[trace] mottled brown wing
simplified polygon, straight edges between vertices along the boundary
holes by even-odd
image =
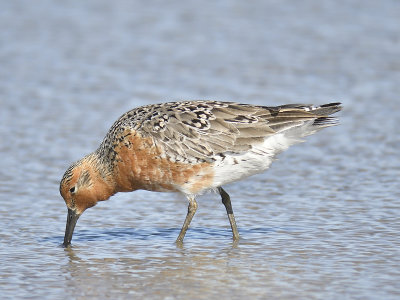
[[[226,102],[210,101],[191,101],[183,102],[165,103],[154,107],[143,119],[141,125],[138,129],[143,136],[152,136],[155,143],[165,148],[167,156],[173,160],[204,161],[212,160],[215,155],[227,152],[239,153],[250,150],[254,145],[264,142],[265,138],[290,127],[301,125],[305,120],[316,119],[316,115],[305,110],[306,105],[289,105],[277,107],[265,107]]]

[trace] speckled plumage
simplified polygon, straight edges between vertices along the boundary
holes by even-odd
[[[124,137],[121,133],[128,129],[139,133],[144,137],[151,137],[155,143],[167,148],[166,156],[173,161],[183,161],[192,162],[213,161],[215,155],[220,155],[227,151],[237,153],[249,150],[254,143],[262,142],[264,138],[275,133],[300,124],[305,120],[314,119],[319,115],[330,114],[340,109],[338,105],[327,106],[313,109],[310,105],[299,105],[295,104],[273,107],[257,106],[230,102],[210,101],[186,101],[182,102],[172,102],[143,106],[129,111],[120,117],[112,126],[98,150],[99,157],[107,157],[106,162],[113,161],[115,154],[112,149],[116,142],[122,142]],[[320,118],[326,122],[319,125],[327,125],[329,120],[334,119]]]
[[[182,101],[143,106],[126,112],[112,126],[98,149],[71,166],[65,173],[60,185],[60,190],[69,208],[76,211],[79,215],[88,207],[95,205],[97,201],[105,200],[117,192],[144,189],[155,191],[166,191],[181,192],[187,196],[192,207],[195,203],[194,196],[208,189],[214,189],[220,192],[227,210],[230,202],[228,194],[222,190],[221,185],[264,171],[271,163],[276,155],[291,145],[300,142],[301,138],[328,126],[337,124],[336,119],[328,116],[340,110],[340,103],[334,103],[318,106],[299,104],[292,104],[273,107],[259,106],[229,102],[211,101]],[[87,199],[77,200],[80,189]],[[182,239],[186,230],[182,230],[178,240]],[[236,226],[230,217],[232,229]]]

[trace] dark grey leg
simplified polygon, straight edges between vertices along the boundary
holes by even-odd
[[[218,190],[222,198],[222,202],[224,205],[226,209],[227,213],[230,223],[233,235],[233,240],[238,240],[239,238],[239,234],[235,220],[235,219],[231,203],[229,194],[221,187],[218,187]]]

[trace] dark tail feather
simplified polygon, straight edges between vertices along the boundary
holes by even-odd
[[[331,117],[326,117],[341,110],[342,109],[341,104],[342,103],[328,103],[330,104],[325,104],[318,107],[311,111],[314,114],[318,116],[322,116],[314,120],[313,124],[314,126],[323,127],[333,126],[338,124],[339,122],[337,118]]]
[[[316,115],[321,116],[327,116],[337,112],[341,110],[342,108],[341,103],[337,102],[338,103],[331,103],[322,105],[311,110],[310,112]],[[319,120],[320,118],[316,119]]]
[[[337,125],[339,122],[340,121],[336,118],[332,117],[322,117],[315,119],[312,125],[321,127],[325,127]]]

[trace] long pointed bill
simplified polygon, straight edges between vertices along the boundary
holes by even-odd
[[[66,225],[65,235],[64,240],[64,244],[63,242],[64,247],[68,247],[68,246],[71,242],[74,230],[76,224],[78,219],[81,216],[74,211],[68,208],[68,213]]]

